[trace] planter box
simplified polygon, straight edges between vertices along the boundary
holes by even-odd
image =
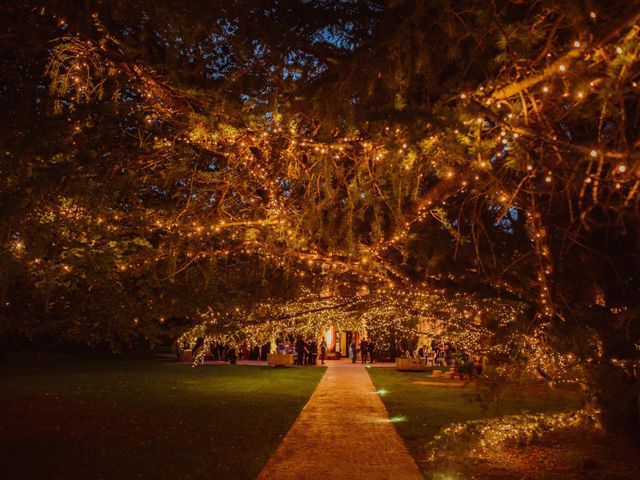
[[[267,355],[267,364],[277,366],[288,366],[294,364],[294,356],[291,354],[285,354],[271,353]]]
[[[396,370],[401,371],[421,371],[425,370],[426,366],[425,359],[406,357],[398,357],[395,359],[396,363]]]

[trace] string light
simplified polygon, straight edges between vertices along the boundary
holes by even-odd
[[[562,188],[571,197],[571,184],[565,184],[567,167],[582,174],[589,191],[617,188],[637,171],[633,154],[561,141],[546,123],[549,109],[562,109],[564,115],[590,108],[604,96],[583,86],[605,88],[613,66],[604,54],[586,44],[580,52],[570,51],[571,40],[564,45],[567,54],[532,67],[524,81],[512,82],[501,89],[478,88],[458,95],[464,102],[455,102],[455,129],[432,127],[422,141],[411,141],[406,129],[395,126],[362,128],[371,138],[344,135],[320,142],[317,135],[269,121],[251,123],[250,127],[202,126],[188,101],[181,104],[188,112],[187,128],[179,125],[185,119],[176,114],[184,91],[174,95],[174,106],[169,105],[174,88],[157,81],[153,71],[134,66],[127,86],[135,89],[144,108],[138,128],[153,135],[153,145],[172,149],[177,144],[210,156],[213,151],[227,170],[215,173],[233,200],[205,208],[196,200],[181,214],[153,214],[137,218],[129,211],[103,211],[96,217],[77,205],[56,205],[38,214],[45,222],[83,225],[94,228],[106,238],[156,235],[170,239],[157,250],[148,247],[146,262],[160,262],[166,255],[167,245],[177,246],[179,261],[194,262],[250,256],[267,268],[280,268],[303,283],[323,282],[318,278],[343,278],[343,288],[358,291],[356,298],[334,292],[322,299],[307,292],[288,302],[278,297],[246,311],[239,307],[225,313],[210,311],[202,315],[203,323],[187,333],[185,339],[205,338],[226,343],[263,341],[283,332],[321,331],[330,324],[345,326],[360,322],[387,335],[393,329],[403,335],[435,334],[434,311],[446,324],[447,334],[469,350],[497,353],[509,352],[506,342],[484,347],[481,340],[494,338],[492,329],[470,322],[478,311],[490,308],[479,297],[416,287],[415,273],[408,274],[413,237],[422,235],[419,228],[428,219],[446,227],[448,211],[470,199],[485,199],[480,209],[494,208],[496,199],[527,215],[527,228],[536,265],[527,281],[527,290],[521,306],[491,306],[498,323],[504,325],[524,317],[526,303],[536,307],[535,332],[509,338],[530,348],[528,367],[557,365],[558,377],[567,377],[574,361],[541,344],[549,321],[560,308],[554,296],[554,247],[535,202]],[[116,71],[114,64],[99,53],[109,48],[84,39],[64,38],[54,49],[49,72],[60,72],[52,80],[54,94],[87,103],[98,96],[106,71]],[[361,200],[393,205],[375,212],[386,219],[375,234],[354,246],[319,248],[321,235],[312,229],[309,216],[323,217],[321,201],[353,202]],[[344,163],[359,183],[354,192],[336,167],[335,199],[320,186],[320,175],[312,171]],[[70,115],[68,129],[80,143],[89,123],[76,123],[76,116]],[[295,187],[310,197],[319,210],[305,213]],[[114,274],[134,271],[140,266],[126,261],[113,265]],[[505,279],[486,280],[493,287],[516,291]],[[177,140],[162,139],[162,128],[181,130]],[[623,73],[615,75],[624,89],[638,84]],[[75,267],[59,261],[55,269],[69,272]],[[527,172],[548,172],[543,181],[553,187],[541,184],[542,175],[521,172],[524,164]],[[460,244],[463,238],[451,228],[444,228]],[[628,188],[629,203],[638,198],[634,190]],[[577,197],[569,203],[587,212]],[[194,175],[194,183],[205,182],[204,175]],[[28,243],[13,253],[26,254]],[[304,313],[315,308],[328,308],[320,313]],[[571,102],[572,92],[585,102]],[[574,170],[574,160],[588,166]],[[545,153],[550,145],[558,160]],[[388,179],[391,186],[380,185],[379,178]],[[517,165],[520,169],[505,170],[504,165]],[[445,275],[438,281],[458,281]],[[572,46],[583,47],[577,39]],[[120,69],[119,78],[128,75]],[[545,96],[542,103],[539,84]],[[610,42],[604,53],[612,51]]]

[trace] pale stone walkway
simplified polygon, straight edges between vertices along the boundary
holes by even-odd
[[[337,361],[328,363],[327,370],[307,404],[258,477],[261,480],[297,480],[303,478],[366,480],[422,480],[423,477],[389,419],[386,409],[376,393],[371,380],[363,365]]]

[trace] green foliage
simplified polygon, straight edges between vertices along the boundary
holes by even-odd
[[[542,438],[544,434],[554,430],[558,430],[581,427],[591,430],[595,428],[595,419],[582,411],[576,412],[566,412],[551,414],[524,414],[472,421],[461,424],[453,424],[443,429],[428,446],[430,460],[441,459],[448,455],[462,455],[470,450],[475,453],[480,452],[489,452],[515,446],[524,446]]]
[[[579,407],[575,394],[560,390],[550,390],[540,386],[529,385],[506,388],[499,403],[486,404],[476,398],[476,383],[461,387],[451,387],[446,380],[441,385],[429,374],[421,372],[399,372],[389,368],[369,368],[368,372],[377,390],[385,392],[380,397],[391,417],[401,417],[405,420],[393,424],[414,458],[425,460],[426,453],[425,445],[435,446],[439,453],[470,452],[477,444],[471,442],[484,440],[481,436],[471,435],[486,425],[502,425],[502,419],[542,419],[543,424],[557,416],[572,418],[572,413],[566,413]],[[426,472],[431,472],[433,464],[419,463]],[[469,433],[464,439],[462,433],[465,424],[470,424]],[[450,426],[451,436],[444,438],[441,432]],[[499,442],[487,448],[497,448],[505,445]],[[437,385],[425,385],[417,382],[429,382]],[[457,436],[452,432],[457,430],[461,433]],[[470,457],[479,457],[477,452]],[[442,467],[444,462],[435,462]],[[519,435],[515,429],[512,434]]]
[[[517,2],[503,0],[483,5],[460,1],[326,2],[230,1],[213,9],[207,1],[178,6],[144,0],[133,11],[126,0],[90,4],[88,11],[67,0],[58,0],[38,9],[25,5],[10,6],[0,22],[7,34],[1,48],[3,127],[0,139],[0,229],[4,271],[0,277],[2,331],[31,339],[67,339],[120,349],[140,341],[157,342],[197,323],[210,306],[227,313],[241,304],[248,312],[266,298],[285,300],[340,283],[375,289],[392,282],[404,290],[455,286],[463,292],[480,290],[528,304],[530,314],[505,331],[507,350],[524,363],[543,362],[540,352],[550,350],[561,365],[566,346],[552,334],[557,323],[569,325],[566,335],[604,340],[614,330],[626,360],[638,361],[636,318],[623,315],[637,310],[640,287],[638,259],[638,9],[630,2]],[[605,307],[604,321],[582,328],[595,304]],[[625,335],[620,322],[631,325]]]

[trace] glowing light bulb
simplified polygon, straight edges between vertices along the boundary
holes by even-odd
[[[580,46],[580,42],[579,41],[575,41],[574,43],[574,47],[577,48],[581,47]]]
[[[559,71],[564,72],[566,69],[565,65],[560,65],[559,67]]]
[[[618,171],[622,173],[624,173],[626,170],[626,166],[622,164],[618,166]]]
[[[593,158],[597,157],[597,152],[596,150],[592,150],[590,153],[591,157],[595,157]]]

